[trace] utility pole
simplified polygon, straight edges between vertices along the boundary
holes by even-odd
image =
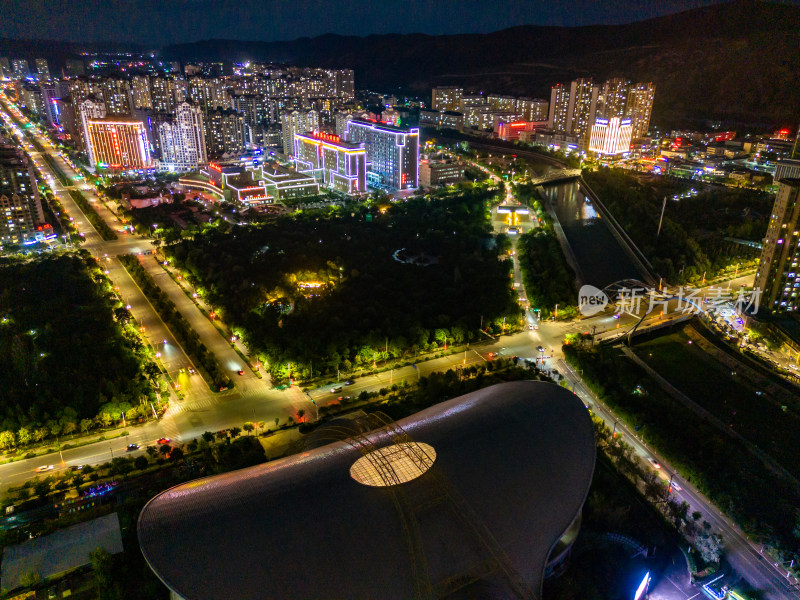
[[[656,239],[659,237],[661,228],[662,228],[663,218],[665,210],[667,199],[666,195],[664,197],[662,207],[657,234]]]

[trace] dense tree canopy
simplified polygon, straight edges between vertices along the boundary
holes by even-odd
[[[263,225],[235,229],[230,234],[213,231],[166,248],[167,254],[188,270],[214,304],[222,307],[223,317],[242,330],[249,345],[267,357],[275,375],[290,362],[301,375],[313,365],[314,373],[351,368],[415,351],[470,339],[482,322],[489,327],[506,317],[510,325],[518,320],[519,311],[511,291],[509,265],[498,259],[498,250],[491,242],[488,203],[497,195],[497,188],[475,187],[432,200],[416,197],[390,205],[371,203],[351,207],[298,213]]]
[[[670,199],[675,193],[690,188],[689,184],[658,180],[643,182],[635,176],[619,169],[602,168],[595,172],[584,171],[584,178],[650,261],[658,273],[671,283],[697,282],[705,273],[710,277],[730,264],[757,257],[757,251],[746,246],[725,241],[725,237],[760,240],[765,233],[773,199],[765,193],[749,190],[705,186],[699,183],[693,184],[700,189],[697,195],[674,201]],[[663,200],[666,195],[668,199],[660,235],[656,238]]]
[[[76,430],[81,419],[95,417],[103,406],[136,405],[151,392],[144,370],[144,350],[138,338],[121,324],[127,316],[117,311],[118,304],[108,283],[95,261],[84,251],[77,253],[49,256],[29,261],[5,260],[0,264],[0,405],[0,431],[14,431],[21,427],[17,442],[35,441],[38,436],[46,437]],[[45,426],[48,430],[43,436],[41,431]]]

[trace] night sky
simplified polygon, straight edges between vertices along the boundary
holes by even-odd
[[[626,23],[716,3],[720,0],[670,0],[663,2],[635,0],[501,0],[494,2],[481,0],[236,0],[0,0],[0,36],[18,39],[52,39],[74,41],[107,41],[132,42],[155,48],[168,44],[216,38],[267,41],[287,40],[330,33],[359,36],[388,33],[424,33],[431,34],[484,33],[524,24],[567,26]]]

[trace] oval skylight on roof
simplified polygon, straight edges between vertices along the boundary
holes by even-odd
[[[350,468],[350,475],[356,481],[364,485],[375,487],[382,487],[401,484],[417,478],[427,471],[433,464],[436,458],[436,453],[432,446],[423,443],[413,442],[404,442],[383,447],[370,452],[357,460]]]

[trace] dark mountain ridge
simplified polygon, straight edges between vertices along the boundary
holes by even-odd
[[[549,98],[550,85],[584,75],[599,81],[616,75],[657,84],[653,122],[664,126],[699,125],[708,120],[718,120],[732,125],[795,126],[800,117],[800,26],[800,5],[754,0],[738,0],[629,24],[568,27],[519,26],[492,33],[439,36],[420,34],[395,34],[360,37],[331,34],[280,42],[256,42],[233,40],[208,40],[168,46],[160,51],[163,60],[236,62],[249,60],[291,63],[306,66],[354,68],[357,88],[384,91],[400,90],[427,96],[434,85],[457,84],[469,89]],[[64,55],[81,51],[110,49],[112,45],[0,40],[0,56]]]

